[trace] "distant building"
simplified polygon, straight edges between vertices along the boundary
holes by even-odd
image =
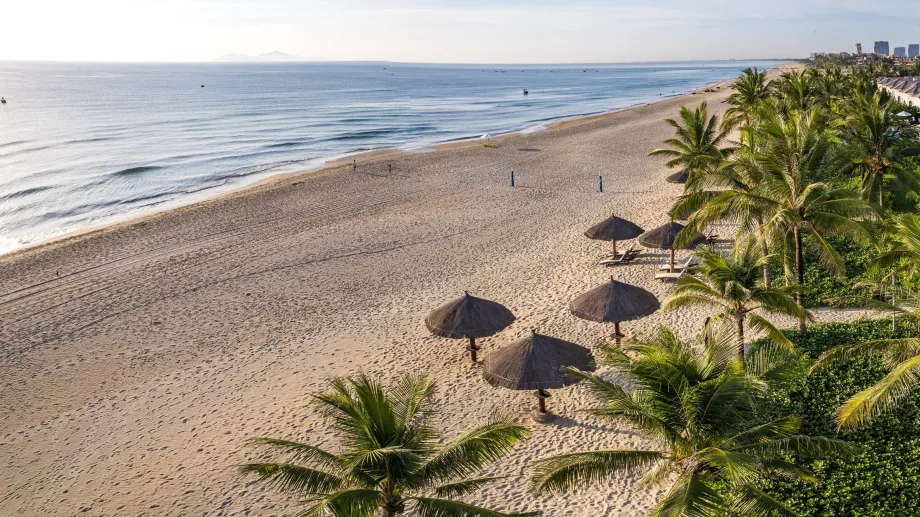
[[[907,56],[906,48],[904,47],[896,47],[895,46],[893,56],[899,58],[906,58]]]
[[[889,41],[876,41],[874,44],[874,53],[883,55],[884,56],[888,56],[890,52],[889,49]]]
[[[920,77],[883,77],[878,80],[878,86],[883,90],[887,91],[897,102],[916,107],[920,106]]]
[[[912,59],[919,57],[920,57],[920,44],[910,44],[908,47],[908,57]]]
[[[862,44],[860,43],[856,43],[855,46],[855,53],[857,56],[862,54]]]

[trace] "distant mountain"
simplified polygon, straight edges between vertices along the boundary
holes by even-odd
[[[278,51],[274,51],[254,56],[239,54],[229,54],[218,57],[215,61],[224,62],[273,62],[296,61],[309,61],[304,57],[285,53]]]

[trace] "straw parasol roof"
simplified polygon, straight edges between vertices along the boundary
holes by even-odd
[[[476,363],[476,352],[479,348],[475,345],[475,339],[493,335],[507,327],[515,321],[515,316],[505,307],[499,303],[472,296],[466,291],[465,295],[442,306],[431,313],[425,320],[426,326],[434,335],[454,339],[466,338],[470,340],[469,348],[471,359]]]
[[[586,320],[603,323],[617,323],[634,320],[651,315],[660,308],[660,303],[653,293],[639,287],[617,281],[611,277],[611,281],[582,294],[570,303],[570,311],[576,316]]]
[[[689,178],[689,173],[687,169],[683,169],[666,177],[666,181],[669,183],[682,184],[686,184]]]
[[[540,390],[561,388],[577,382],[578,378],[565,374],[561,369],[565,367],[574,367],[584,371],[593,371],[595,367],[593,355],[587,348],[571,342],[533,332],[529,335],[487,356],[484,362],[483,376],[491,385],[516,390]]]
[[[616,241],[636,238],[645,231],[637,225],[629,221],[613,215],[610,217],[591,227],[585,232],[585,236],[591,239],[607,241]]]
[[[507,327],[515,321],[515,316],[505,307],[499,303],[473,296],[466,291],[465,295],[446,304],[433,311],[425,320],[427,328],[437,336],[455,339],[468,338],[477,338],[491,336]]]
[[[638,240],[641,245],[648,248],[666,249],[673,251],[674,243],[678,235],[686,226],[673,221],[649,231],[640,236]],[[706,238],[702,235],[699,235],[683,247],[686,249],[693,249],[705,242]]]

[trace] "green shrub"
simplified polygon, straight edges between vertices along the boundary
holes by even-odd
[[[784,481],[772,481],[763,488],[784,501],[802,516],[892,516],[920,515],[920,397],[919,390],[894,411],[856,432],[842,433],[837,437],[859,444],[864,451],[854,458],[807,461],[802,463],[819,475],[822,483],[814,485]],[[765,417],[778,414],[798,414],[804,418],[803,432],[810,435],[837,436],[834,413],[842,402],[857,392],[873,384],[884,375],[885,370],[878,360],[858,359],[849,363],[803,377],[781,392],[775,394]],[[803,368],[823,351],[838,345],[876,339],[918,336],[917,328],[905,321],[898,321],[893,330],[891,319],[881,320],[866,320],[848,324],[824,324],[812,326],[804,336],[790,331],[789,336],[803,355]]]

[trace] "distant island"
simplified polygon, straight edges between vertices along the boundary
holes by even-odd
[[[290,54],[278,51],[273,51],[254,56],[241,54],[229,54],[218,57],[215,61],[222,62],[274,62],[297,61],[308,61],[312,60],[302,56]]]

